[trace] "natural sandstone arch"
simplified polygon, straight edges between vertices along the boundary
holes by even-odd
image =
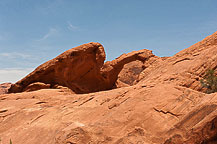
[[[136,51],[126,54],[124,54],[112,61],[104,63],[105,58],[105,54],[104,49],[102,45],[98,43],[90,42],[92,43],[85,44],[71,49],[61,54],[55,58],[41,65],[37,68],[31,73],[21,80],[11,86],[8,93],[15,93],[19,92],[28,91],[29,85],[34,86],[34,83],[37,83],[37,89],[40,89],[38,82],[43,83],[40,85],[46,84],[50,84],[51,89],[57,85],[68,87],[76,93],[86,93],[93,92],[110,89],[112,88],[116,81],[120,72],[125,64],[137,60],[139,60],[143,62],[154,56],[150,50],[145,50]]]

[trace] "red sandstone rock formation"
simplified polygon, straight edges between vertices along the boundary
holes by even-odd
[[[64,86],[69,88],[76,93],[86,93],[93,92],[110,89],[114,86],[120,72],[125,64],[136,60],[140,60],[144,63],[150,58],[155,56],[148,50],[143,50],[132,52],[128,54],[123,54],[118,58],[110,62],[106,62],[104,65],[105,55],[104,48],[100,43],[91,43],[85,44],[69,50],[65,52],[53,59],[45,63],[40,66],[34,71],[18,82],[11,86],[9,90],[10,93],[13,93],[27,91],[32,91],[29,85],[36,87],[38,88],[34,90],[46,88],[52,88],[57,85]],[[37,83],[40,82],[40,85]]]
[[[2,83],[4,84],[0,84],[0,94],[4,94],[8,92],[8,90],[11,86],[11,83]]]
[[[161,83],[165,84],[167,83],[171,83],[193,89],[199,91],[201,90],[200,81],[204,76],[206,72],[208,69],[212,69],[216,70],[217,68],[217,33],[216,31],[213,35],[209,36],[200,42],[199,42],[192,46],[180,52],[173,56],[168,58],[160,63],[156,63],[143,71],[140,76],[141,83],[149,83],[156,84]]]
[[[216,70],[217,66],[216,58],[217,54],[217,32],[202,41],[186,49],[171,57],[165,58],[156,58],[152,57],[145,61],[147,66],[139,75],[138,83],[134,85],[111,90],[85,94],[74,94],[70,93],[65,89],[46,89],[30,92],[0,95],[0,136],[2,143],[9,143],[10,138],[13,143],[20,144],[28,143],[35,144],[65,144],[70,143],[83,144],[87,143],[124,144],[134,143],[153,144],[213,144],[217,143],[217,93],[207,94],[200,91],[199,81],[203,76],[206,70],[211,68]],[[125,56],[122,56],[113,62],[109,62],[102,67],[100,73],[111,78],[110,74],[116,66],[119,71],[122,71],[118,64],[122,66],[122,62]],[[36,75],[33,71],[32,75]]]
[[[140,60],[133,61],[125,65],[124,66],[120,73],[119,72],[118,78],[116,82],[116,83],[115,87],[119,87],[118,88],[122,87],[131,86],[137,84],[139,81],[139,76],[140,76],[142,71],[149,67],[152,67],[160,61],[161,61],[164,59],[156,56],[154,56],[145,61],[138,61]]]
[[[119,88],[122,87],[131,86],[135,84],[136,84],[138,78],[140,73],[144,70],[144,63],[140,61],[136,60],[136,61],[131,62],[125,65],[121,71],[118,76],[118,78],[116,82],[116,85],[115,86]]]

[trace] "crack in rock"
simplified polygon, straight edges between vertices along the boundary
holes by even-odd
[[[79,104],[79,106],[81,106],[86,103],[92,100],[93,98],[94,100],[94,97],[90,97],[90,98],[83,102],[84,103]]]
[[[182,115],[180,114],[176,114],[169,111],[157,110],[159,109],[154,108],[154,110],[160,113],[167,114],[169,114],[176,117],[177,118]]]
[[[188,60],[192,60],[189,58],[183,58],[185,59],[178,60],[172,64],[174,65],[180,62]]]

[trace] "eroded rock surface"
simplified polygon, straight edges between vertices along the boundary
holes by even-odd
[[[13,143],[20,144],[28,143],[35,144],[66,144],[70,143],[83,144],[89,143],[96,144],[102,143],[107,144],[169,144],[213,144],[217,143],[217,93],[207,94],[200,91],[199,81],[205,73],[206,70],[211,68],[216,69],[217,65],[216,59],[217,51],[216,43],[217,33],[171,57],[165,58],[161,58],[149,57],[143,64],[149,61],[150,63],[139,75],[138,83],[134,85],[106,91],[97,92],[86,94],[73,94],[65,89],[46,89],[30,92],[0,95],[0,137],[3,143],[9,143],[10,139]],[[111,78],[110,72],[116,67],[121,72],[121,68],[118,65],[122,63],[130,62],[132,60],[124,60],[127,56],[124,55],[113,61],[106,63],[101,68],[100,73]],[[135,51],[128,56],[135,55]],[[120,73],[113,73],[118,75]]]
[[[122,55],[118,58],[112,61],[104,63],[105,58],[105,54],[103,46],[100,43],[91,43],[85,44],[69,50],[65,52],[53,59],[45,63],[40,66],[34,71],[18,82],[11,86],[9,90],[10,93],[23,92],[34,83],[40,82],[40,85],[37,85],[37,89],[44,88],[46,84],[51,86],[49,87],[52,88],[56,85],[64,86],[69,88],[76,93],[86,93],[99,91],[104,90],[112,89],[115,84],[116,80],[118,79],[118,75],[122,69],[124,65],[128,63],[136,60],[140,60],[144,63],[146,61],[150,58],[154,56],[150,50],[143,50],[137,51]]]
[[[140,73],[144,70],[144,63],[140,61],[136,60],[136,61],[131,62],[125,65],[121,71],[118,76],[118,78],[116,82],[116,87],[120,88],[121,87],[131,86],[134,85],[134,84],[138,78]]]
[[[10,83],[3,83],[1,84],[0,85],[0,94],[4,94],[7,93],[9,88],[10,88],[12,84]]]
[[[3,143],[8,143],[10,139],[17,144],[29,143],[36,144],[40,142],[42,144],[60,144],[75,143],[80,144],[91,143],[95,144],[99,143],[116,144],[141,143],[154,144],[165,143],[169,144],[176,143],[200,143],[204,141],[215,141],[215,137],[217,133],[217,125],[216,121],[217,115],[217,94],[206,94],[187,88],[170,84],[161,84],[153,86],[144,87],[138,84],[133,86],[95,93],[85,94],[72,94],[60,89],[47,89],[31,92],[27,92],[12,94],[0,95],[0,136]]]
[[[165,84],[166,83],[171,83],[193,89],[199,91],[201,91],[201,86],[200,81],[205,75],[207,70],[210,69],[217,70],[217,32],[216,32],[212,35],[207,37],[203,40],[184,50],[171,57],[169,57],[163,61],[155,64],[149,67],[143,71],[140,75],[141,84],[142,83],[150,83],[154,84],[161,83]]]
[[[123,68],[119,74],[116,83],[115,87],[119,87],[118,88],[122,87],[131,86],[137,84],[139,81],[139,77],[141,73],[141,72],[150,67],[152,67],[159,62],[160,62],[165,59],[156,56],[152,56],[154,57],[151,57],[145,61],[138,61],[140,60],[133,61],[127,64],[125,64]]]

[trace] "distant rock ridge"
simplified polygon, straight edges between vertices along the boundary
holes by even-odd
[[[8,93],[15,93],[19,92],[36,90],[46,88],[54,88],[58,86],[62,86],[70,88],[73,92],[78,93],[86,93],[99,91],[104,90],[112,89],[114,86],[118,78],[118,76],[124,65],[133,61],[138,60],[142,61],[144,63],[151,58],[155,57],[150,50],[145,50],[136,51],[126,54],[122,55],[115,60],[104,63],[105,58],[105,54],[103,46],[98,43],[92,42],[71,49],[65,52],[53,59],[41,65],[37,68],[31,73],[21,80],[11,86]]]

